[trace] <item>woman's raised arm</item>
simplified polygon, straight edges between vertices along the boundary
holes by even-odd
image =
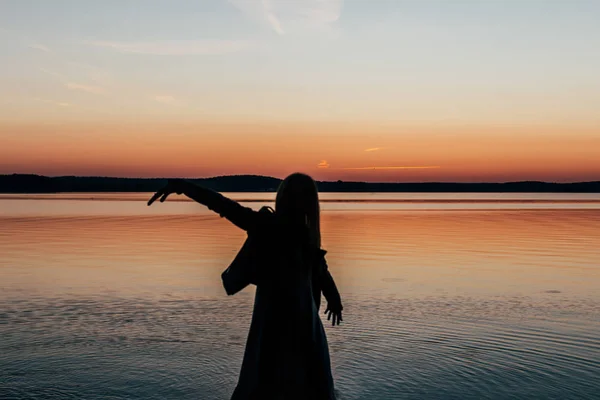
[[[252,230],[258,224],[258,213],[250,208],[242,206],[237,202],[217,192],[185,180],[179,179],[170,179],[165,187],[156,192],[148,202],[148,207],[155,201],[160,198],[160,202],[164,202],[170,194],[174,193],[179,194],[183,194],[195,201],[206,206],[206,207],[224,217],[240,228],[246,231]]]

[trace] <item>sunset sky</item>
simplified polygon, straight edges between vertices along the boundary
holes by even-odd
[[[202,177],[229,174],[260,174],[282,177],[293,171],[303,171],[321,180],[413,181],[503,181],[526,180],[567,181],[600,180],[600,0],[505,0],[438,1],[371,0],[102,0],[8,0],[0,1],[0,172],[53,175],[156,176]]]

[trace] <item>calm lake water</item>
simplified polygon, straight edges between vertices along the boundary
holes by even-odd
[[[322,232],[330,268],[344,299],[344,322],[338,327],[326,326],[336,386],[340,399],[600,399],[600,195],[546,194],[322,194]],[[54,195],[0,195],[0,399],[228,399],[236,383],[251,316],[254,290],[250,287],[234,297],[226,297],[219,278],[245,239],[245,234],[201,206],[178,198],[148,208],[145,203],[151,194],[62,194]],[[274,199],[272,193],[231,194],[256,209]]]

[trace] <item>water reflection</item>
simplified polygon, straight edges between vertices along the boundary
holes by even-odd
[[[600,368],[600,252],[600,209],[576,209],[562,204],[560,209],[480,209],[470,206],[456,211],[449,207],[426,211],[402,208],[382,209],[379,204],[367,204],[370,209],[347,209],[325,202],[322,228],[329,264],[345,297],[345,325],[328,331],[336,383],[341,399],[454,398],[532,398],[591,399],[598,393]],[[220,274],[244,240],[243,233],[192,203],[172,203],[151,214],[136,201],[16,200],[0,200],[0,383],[0,397],[87,398],[227,398],[235,384],[252,309],[252,289],[228,299],[220,285]]]

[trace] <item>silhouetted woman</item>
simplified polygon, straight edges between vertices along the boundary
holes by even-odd
[[[318,314],[322,291],[327,301],[326,312],[333,325],[342,321],[342,306],[340,296],[325,261],[325,251],[321,249],[319,204],[317,187],[313,179],[305,174],[296,173],[287,177],[281,184],[277,193],[274,211],[267,207],[254,211],[216,192],[183,180],[170,180],[166,187],[157,192],[149,201],[148,206],[159,198],[162,203],[170,193],[183,194],[206,206],[248,233],[248,240],[244,246],[250,254],[247,268],[254,268],[252,280],[257,286],[252,320],[238,384],[231,400],[247,399],[324,400],[335,399],[328,346],[324,329]]]

